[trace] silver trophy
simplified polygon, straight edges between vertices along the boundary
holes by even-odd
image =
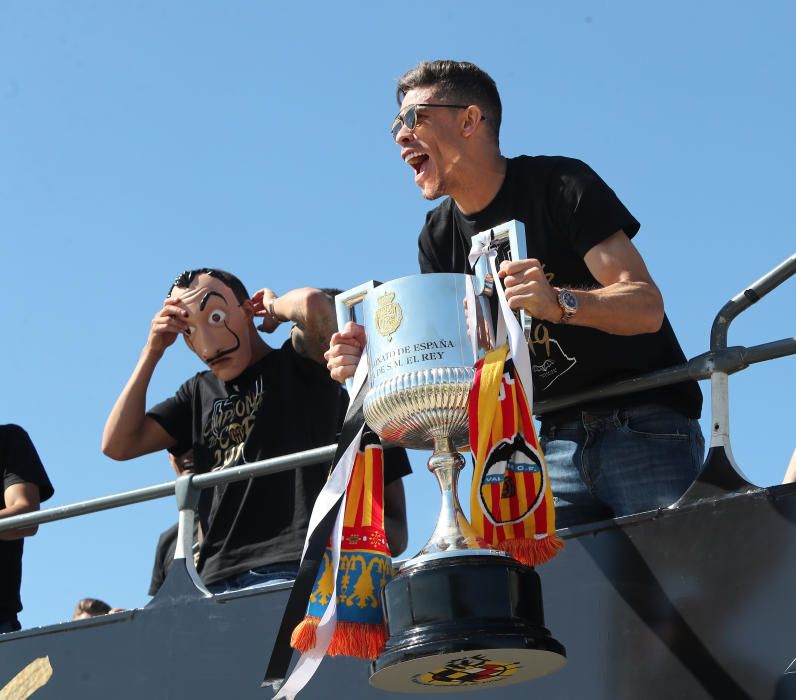
[[[384,441],[409,448],[434,450],[427,465],[438,480],[442,494],[441,510],[434,533],[419,553],[404,565],[409,567],[434,558],[462,553],[508,556],[485,546],[475,533],[463,513],[457,495],[457,479],[465,461],[459,450],[468,446],[468,398],[474,377],[474,363],[485,351],[492,349],[494,340],[488,299],[478,290],[474,276],[448,273],[410,276],[379,285],[371,282],[337,296],[338,323],[342,325],[350,316],[351,307],[361,303],[363,324],[367,335],[369,386],[364,403],[365,421]]]
[[[506,668],[505,677],[491,677],[490,683],[515,683],[552,672],[564,664],[564,649],[543,626],[540,583],[534,570],[520,564],[503,551],[491,548],[478,536],[464,515],[457,496],[458,475],[466,461],[458,450],[469,447],[468,398],[475,376],[474,363],[494,346],[494,315],[490,299],[495,285],[484,257],[475,265],[475,275],[447,273],[415,275],[380,284],[371,281],[336,296],[338,327],[353,319],[363,324],[367,337],[368,386],[363,408],[366,423],[386,442],[412,449],[433,449],[427,467],[436,477],[443,497],[434,533],[418,554],[406,562],[383,593],[389,636],[384,653],[374,662],[371,684],[381,688],[409,692],[446,691],[482,687],[476,670],[471,683],[461,680],[461,672],[447,673],[446,663],[457,669],[487,663]],[[523,224],[513,221],[487,232],[500,257],[525,258]],[[484,605],[484,587],[490,591],[489,610]],[[460,581],[472,581],[474,586],[461,586]],[[354,312],[361,305],[361,319]]]

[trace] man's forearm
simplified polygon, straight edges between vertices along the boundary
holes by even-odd
[[[578,301],[578,310],[568,323],[572,325],[591,327],[609,333],[619,335],[632,335],[655,332],[659,330],[663,321],[664,308],[662,298],[656,286],[652,283],[637,281],[622,281],[604,287],[588,290],[571,289]],[[558,319],[550,319],[557,323],[564,315],[561,309]]]
[[[145,346],[126,385],[114,405],[106,421],[102,441],[102,452],[113,459],[122,460],[129,459],[142,453],[135,450],[136,444],[141,434],[146,416],[146,395],[154,370],[162,355]]]
[[[0,520],[14,516],[31,512],[35,512],[39,510],[38,506],[34,506],[29,504],[13,504],[0,510]],[[36,534],[39,526],[35,525],[30,527],[10,530],[0,532],[0,541],[7,541],[16,540]]]
[[[324,352],[328,349],[331,336],[336,329],[336,320],[332,301],[325,293],[313,288],[300,288],[291,291],[273,300],[272,309],[278,321],[292,321],[296,325],[291,335],[296,352],[325,365]]]

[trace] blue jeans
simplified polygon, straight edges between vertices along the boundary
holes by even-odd
[[[207,589],[214,594],[224,593],[272,584],[291,582],[295,580],[300,562],[288,562],[259,567],[207,585]]]
[[[15,616],[14,618],[0,621],[0,634],[16,631],[22,628],[20,624]]]
[[[624,409],[581,412],[580,419],[557,424],[542,419],[540,442],[547,462],[556,510],[556,526],[560,528],[651,510],[670,505],[680,497],[695,479],[703,465],[704,441],[699,423],[665,407],[656,405],[643,405]]]

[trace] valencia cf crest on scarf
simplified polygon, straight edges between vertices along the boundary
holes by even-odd
[[[493,525],[502,525],[519,523],[539,506],[544,495],[545,477],[538,451],[519,432],[511,439],[505,439],[496,444],[487,456],[480,485],[481,507]],[[514,507],[501,508],[501,503],[508,503]]]

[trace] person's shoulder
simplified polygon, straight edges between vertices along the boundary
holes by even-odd
[[[289,370],[290,365],[307,360],[298,354],[293,346],[290,336],[280,347],[270,347],[264,355],[249,365],[235,381],[244,380],[253,380],[259,377],[267,377],[273,375],[279,376]],[[211,377],[204,376],[197,380],[201,383],[210,383],[215,376],[210,372]]]
[[[39,487],[39,496],[41,502],[49,499],[55,493],[34,443],[25,429],[15,424],[0,425],[0,440],[2,444],[3,456],[0,466],[0,472],[4,479],[11,479],[10,483],[33,483]],[[6,457],[10,458],[6,464]]]
[[[599,185],[602,181],[597,173],[584,161],[574,157],[558,155],[538,155],[534,156],[520,156],[512,160],[514,176],[518,182],[533,183],[551,193],[579,193]]]
[[[15,424],[4,424],[0,426],[0,444],[7,446],[11,449],[16,449],[28,447],[33,447],[33,443],[27,431],[19,425]]]
[[[271,348],[267,354],[254,365],[259,371],[264,371],[274,367],[292,362],[296,359],[303,359],[296,351],[293,345],[291,337],[283,342],[281,346]]]
[[[592,170],[584,161],[570,156],[554,155],[522,155],[508,159],[509,167],[525,173],[544,173],[560,175],[590,171]]]
[[[147,410],[147,416],[156,417],[166,411],[174,410],[178,405],[190,409],[198,398],[208,395],[214,395],[223,390],[223,382],[210,370],[198,372],[186,380],[180,385],[172,396],[166,398]]]
[[[175,523],[159,535],[157,549],[160,551],[168,548],[172,542],[176,540],[179,530],[178,523]]]
[[[190,377],[181,384],[177,393],[187,393],[194,394],[198,387],[205,385],[214,385],[219,383],[220,381],[216,375],[210,370],[203,370]]]
[[[319,382],[333,386],[339,386],[337,382],[332,379],[325,365],[299,353],[294,346],[291,338],[288,338],[281,347],[272,349],[264,359],[266,371],[279,373],[283,377],[294,377],[298,375],[310,379],[314,383]]]
[[[26,430],[17,424],[2,424],[0,427],[0,436],[3,438],[7,438],[12,439],[17,438],[29,439],[29,436]]]

